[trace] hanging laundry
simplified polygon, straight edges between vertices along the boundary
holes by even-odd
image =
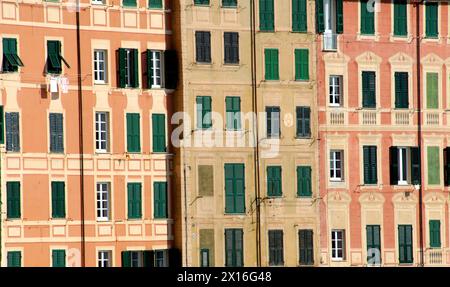
[[[58,91],[58,78],[54,77],[51,77],[50,80],[50,92],[53,93],[57,93]]]
[[[69,89],[69,81],[67,77],[60,77],[59,80],[59,82],[62,93],[67,94]]]

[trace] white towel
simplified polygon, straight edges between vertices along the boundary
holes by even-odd
[[[50,91],[51,93],[55,93],[58,92],[58,78],[54,77],[51,77],[50,80]]]
[[[69,89],[69,81],[67,77],[60,77],[59,82],[62,93],[67,94]]]

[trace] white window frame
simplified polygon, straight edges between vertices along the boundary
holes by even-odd
[[[130,267],[143,267],[143,252],[141,251],[131,251],[130,254]]]
[[[334,107],[338,107],[342,106],[342,102],[343,94],[342,96],[343,88],[343,76],[341,75],[330,75],[329,78],[329,84],[328,91],[329,99],[328,97],[329,105],[330,106]]]
[[[336,0],[320,0],[324,2],[323,3],[324,30],[323,37],[323,50],[337,50],[337,45],[336,22],[336,9],[337,5],[336,4]]]
[[[102,0],[91,0],[91,4],[99,5],[103,5],[106,3]]]
[[[330,150],[329,157],[330,155],[330,160],[329,173],[330,181],[343,181],[344,170],[343,169],[343,150]],[[337,177],[336,174],[339,170],[340,174],[340,177]],[[337,159],[336,155],[339,153],[341,158]],[[332,171],[334,176],[330,176]],[[339,168],[338,165],[338,161],[339,163]]]
[[[110,219],[110,184],[106,182],[100,182],[96,183],[96,209],[97,221],[109,221]],[[102,204],[106,204],[106,208],[104,205]]]
[[[94,83],[97,84],[103,84],[107,83],[107,51],[104,49],[96,49],[94,50],[93,61],[94,79]],[[103,64],[103,69],[99,68],[100,64]],[[100,59],[100,54],[103,54],[103,59]],[[101,79],[101,74],[103,74],[103,79]]]
[[[97,111],[99,112],[95,112],[95,144],[96,152],[99,153],[107,153],[109,150],[109,112]],[[102,119],[102,115],[104,115],[104,120]],[[103,130],[102,128],[103,124],[105,128]],[[105,147],[103,149],[102,147],[103,143]]]
[[[151,88],[161,88],[162,84],[162,70],[163,64],[162,59],[163,55],[162,51],[156,50],[151,50],[152,55],[151,59],[152,59],[151,65],[152,73],[151,84]],[[158,59],[157,60],[156,55],[160,55]],[[159,76],[157,76],[157,72],[159,72]],[[158,83],[159,80],[159,85]]]
[[[409,155],[409,149],[406,147],[399,147],[397,148],[398,152],[398,185],[408,185],[409,179],[409,160],[410,162]],[[403,174],[403,168],[404,170],[403,164],[407,165],[406,166],[406,174]]]
[[[162,252],[163,254],[163,265],[161,266],[157,266],[160,267],[168,267],[168,254],[167,250],[162,250],[163,249],[159,250],[154,250],[154,262],[155,268],[157,265],[157,258],[156,256],[158,252]]]
[[[333,261],[341,261],[345,260],[345,230],[341,229],[331,230],[331,257]],[[338,236],[339,232],[341,234],[341,238],[339,240]],[[339,251],[341,251],[341,256],[339,256]],[[333,244],[334,242],[334,246],[333,248]]]
[[[112,251],[110,250],[99,250],[97,254],[98,263],[98,267],[112,267]]]
[[[132,68],[131,65],[131,54],[132,50],[130,49],[125,49],[126,64],[125,67],[125,87],[131,87],[131,74],[130,72]]]

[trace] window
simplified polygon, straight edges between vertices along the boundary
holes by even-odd
[[[338,75],[331,75],[329,78],[329,94],[330,106],[341,106],[343,102],[342,103],[343,81],[343,77]]]
[[[312,187],[311,172],[312,170],[310,166],[297,166],[297,171],[296,169],[297,177],[297,196],[302,197],[311,197],[312,195]]]
[[[164,219],[168,218],[168,200],[167,187],[167,183],[165,182],[154,182],[153,186],[154,192],[154,218],[160,219]]]
[[[399,263],[413,263],[413,248],[412,229],[412,225],[398,225],[398,233],[399,255]]]
[[[153,140],[152,144],[153,152],[166,152],[166,133],[165,128],[166,124],[165,119],[165,114],[152,114],[152,124]]]
[[[268,166],[267,169],[267,195],[271,197],[281,196],[282,194],[282,170],[281,166]]]
[[[368,265],[377,265],[381,264],[381,245],[380,230],[380,226],[378,225],[367,225],[366,228],[367,253],[367,261]]]
[[[122,263],[122,267],[153,267],[155,262],[154,261],[154,251],[149,251],[145,250],[147,251],[123,251],[121,255]]]
[[[438,146],[428,146],[427,148],[427,152],[428,174],[428,184],[431,185],[439,185],[440,183],[440,160],[439,155],[440,151]]]
[[[337,34],[343,34],[343,0],[324,0],[322,1],[316,1],[316,25],[317,33],[323,33],[323,50],[337,50]]]
[[[10,219],[16,219],[21,218],[21,203],[20,186],[20,182],[16,181],[18,182],[7,182],[6,186],[7,188],[7,218]]]
[[[405,0],[394,0],[394,36],[407,36],[408,32],[407,27],[408,27],[407,16],[407,1]]]
[[[18,67],[20,66],[24,66],[23,63],[17,54],[17,40],[14,38],[3,38],[2,45],[3,43],[3,50],[2,71],[5,72],[14,72],[18,71]]]
[[[154,253],[154,258],[155,262],[154,266],[157,267],[168,267],[167,256],[167,250],[155,250]]]
[[[292,31],[295,32],[307,32],[307,1],[305,0],[292,0]]]
[[[109,183],[98,183],[96,184],[97,196],[97,220],[100,221],[108,221],[110,216],[110,202],[109,200],[110,196],[109,187]]]
[[[137,6],[136,1],[137,0],[123,0],[123,6],[126,7],[135,7]]]
[[[345,260],[345,231],[343,230],[332,230],[331,233],[331,249],[332,255],[331,253],[332,260],[339,261]]]
[[[126,117],[127,119],[127,151],[133,153],[139,153],[140,151],[140,115],[137,113],[127,113]]]
[[[391,185],[420,184],[420,155],[418,147],[390,147],[390,179]]]
[[[20,150],[20,143],[19,122],[19,113],[17,112],[8,112],[6,113],[5,113],[6,135],[6,151],[13,152],[19,152]]]
[[[59,250],[52,250],[52,267],[66,267],[66,251],[61,249]]]
[[[439,94],[438,92],[439,88],[438,73],[426,73],[426,93],[427,109],[438,109],[439,105]]]
[[[209,5],[210,3],[210,1],[208,0],[194,0],[194,4],[197,5]]]
[[[8,251],[7,254],[7,267],[21,267],[21,251]]]
[[[313,237],[313,230],[305,229],[304,230],[300,230],[298,231],[299,243],[299,265],[314,265],[314,258]]]
[[[141,219],[142,217],[142,209],[141,188],[141,183],[128,183],[127,187],[128,191],[128,219]]]
[[[450,186],[450,149],[449,147],[445,147],[447,148],[444,148],[444,185],[446,186]]]
[[[96,112],[95,115],[95,144],[96,152],[99,153],[104,153],[109,151],[109,113],[107,112]]]
[[[4,144],[5,139],[4,138],[4,107],[2,106],[0,106],[0,144]]]
[[[310,112],[310,107],[296,107],[296,137],[299,138],[310,138],[311,136],[310,118],[311,110]]]
[[[198,168],[198,195],[203,197],[204,196],[213,196],[214,194],[214,170],[213,165],[199,165]]]
[[[395,72],[394,76],[395,78],[395,108],[408,108],[409,104],[409,98],[408,100],[409,91],[408,93],[409,88],[408,81],[408,73],[406,72]]]
[[[284,265],[284,258],[283,237],[283,231],[281,230],[270,230],[268,231],[269,253],[269,266],[280,266]]]
[[[111,261],[112,257],[111,253],[113,252],[109,251],[98,251],[98,267],[112,267]]]
[[[239,33],[235,32],[224,32],[224,63],[227,64],[238,64],[239,62]]]
[[[363,71],[362,74],[362,106],[365,108],[375,108],[376,106],[376,76],[375,72],[371,71]]]
[[[211,110],[211,97],[207,96],[197,96],[196,98],[197,120],[197,128],[200,129],[208,129],[212,127]]]
[[[103,50],[97,49],[95,50],[94,51],[94,83],[102,84],[106,83],[106,50]]]
[[[50,138],[50,152],[59,153],[63,153],[64,151],[64,146],[63,125],[63,114],[59,113],[50,113],[49,116]]]
[[[244,267],[243,256],[243,229],[225,229],[225,267]]]
[[[64,218],[66,217],[65,206],[65,183],[63,182],[59,182],[53,181],[55,182],[51,182],[52,196],[52,218]]]
[[[199,63],[211,63],[211,45],[210,36],[211,38],[210,32],[201,31],[197,31],[195,34],[196,40],[196,62]]]
[[[364,180],[364,184],[377,184],[377,146],[363,146],[363,164]]]
[[[138,77],[139,69],[138,63],[139,57],[138,49],[133,49],[119,48],[118,51],[118,88],[135,88],[139,87],[139,75]]]
[[[162,75],[161,71],[162,53],[161,51],[151,50],[147,50],[148,75],[149,79],[148,86],[150,88],[158,88],[162,87]]]
[[[200,250],[200,267],[210,267],[209,258],[209,249],[206,249],[204,248]]]
[[[265,80],[279,80],[279,68],[278,49],[265,49]]]
[[[161,9],[163,8],[163,4],[162,2],[164,1],[160,0],[149,0],[149,8],[154,9]]]
[[[259,19],[260,31],[271,32],[275,31],[274,30],[274,0],[259,0]]]
[[[307,49],[295,49],[295,80],[300,81],[305,81],[309,80],[309,50]]]
[[[245,213],[245,169],[244,164],[236,164],[230,163],[224,165],[225,173],[225,213],[229,214],[238,213]]]
[[[226,129],[229,130],[241,130],[241,101],[240,97],[232,97],[230,96],[225,98],[226,106]]]
[[[438,3],[436,2],[432,2],[426,1],[425,4],[425,10],[426,16],[425,14],[426,21],[426,37],[435,38],[439,37],[438,36]]]
[[[52,74],[60,74],[62,71],[62,60],[66,65],[66,66],[70,68],[66,60],[62,57],[61,52],[61,42],[59,41],[55,41],[51,40],[53,41],[47,41],[47,73]]]
[[[228,7],[226,8],[233,7],[237,7],[237,0],[222,0],[222,7]]]
[[[343,151],[341,150],[331,150],[330,153],[330,181],[343,181]]]
[[[103,5],[104,4],[103,0],[91,0],[91,3],[97,5]]]
[[[441,248],[440,220],[429,220],[429,235],[430,247],[433,248]]]
[[[267,134],[267,138],[280,138],[280,108],[278,107],[266,107],[266,126],[267,124],[266,130]]]
[[[369,0],[361,0],[360,5],[360,17],[361,15],[360,24],[361,24],[360,29],[361,34],[368,35],[374,35],[375,33],[375,15],[373,3],[368,1]]]

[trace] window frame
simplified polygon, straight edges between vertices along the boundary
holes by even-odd
[[[106,84],[108,83],[107,78],[107,59],[108,61],[107,54],[107,50],[105,49],[94,49],[93,54],[93,66],[94,80],[94,84]],[[103,63],[103,70],[99,68],[101,63]],[[101,54],[103,55],[103,59],[98,58]],[[101,74],[103,74],[103,79],[101,79]]]
[[[332,261],[345,261],[346,256],[345,255],[346,249],[345,230],[343,229],[332,229],[331,232],[331,247],[330,245],[331,251],[331,257]],[[341,234],[341,239],[338,238],[338,234]],[[343,253],[341,254],[343,255],[339,256],[339,252]],[[333,242],[335,245],[335,247],[333,247]]]
[[[96,111],[95,114],[95,124],[94,122],[95,128],[94,132],[95,134],[95,152],[98,153],[107,153],[110,151],[109,136],[110,131],[109,116],[109,112],[105,111]],[[104,130],[101,128],[103,123],[105,125],[105,129]],[[103,143],[105,144],[105,148],[101,148]],[[103,121],[101,117],[101,116],[103,115],[105,119]]]
[[[97,182],[96,185],[96,220],[99,222],[105,222],[110,221],[111,217],[111,195],[110,186],[112,185],[108,182]],[[106,203],[106,207],[102,205],[102,203]]]
[[[330,158],[329,163],[329,178],[330,182],[343,182],[344,180],[344,151],[341,149],[331,149],[329,154]],[[336,155],[339,154],[341,158],[337,159]],[[339,171],[340,175],[338,178],[336,175]],[[331,176],[332,170],[334,175],[335,176]]]
[[[343,105],[343,76],[341,75],[329,75],[328,90],[328,103],[330,107],[342,107]],[[330,100],[333,99],[333,101]]]
[[[112,251],[110,250],[98,250],[97,253],[97,267],[112,267]],[[105,256],[106,255],[108,256]]]

